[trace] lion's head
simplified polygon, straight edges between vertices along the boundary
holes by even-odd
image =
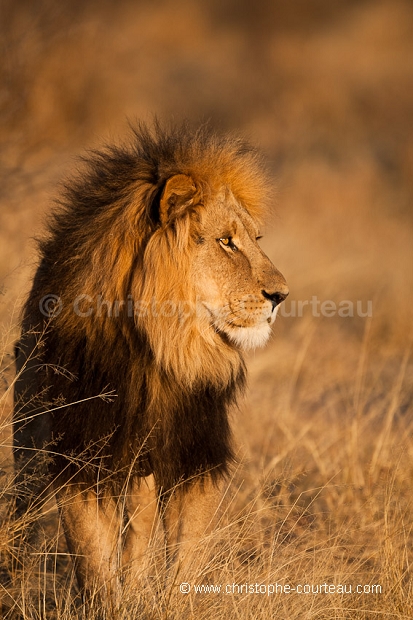
[[[70,265],[71,282],[56,284],[72,297],[63,300],[64,311],[57,321],[73,335],[73,316],[68,309],[79,292],[87,291],[89,301],[99,297],[112,306],[115,302],[122,308],[116,322],[106,324],[105,333],[111,333],[119,349],[121,333],[132,344],[134,328],[147,337],[157,365],[189,386],[200,379],[224,385],[237,375],[242,364],[241,351],[262,345],[267,341],[278,305],[288,293],[286,282],[257,244],[260,234],[259,224],[268,204],[268,187],[257,152],[240,140],[229,137],[216,137],[207,127],[193,133],[185,127],[167,131],[157,127],[153,133],[143,126],[135,130],[135,139],[130,147],[112,148],[92,156],[89,172],[79,181],[68,185],[65,210],[57,215],[52,232],[52,239],[43,246],[44,256],[59,256],[59,263]],[[91,316],[88,328],[83,312],[78,331],[86,332],[89,345],[101,349],[100,335],[104,329],[99,323],[111,318]],[[126,299],[133,303],[133,317]],[[61,238],[65,244],[54,245]]]
[[[198,193],[196,183],[188,176],[180,174],[173,177],[167,181],[160,203],[160,215],[164,230],[173,223],[176,234],[177,218],[181,218],[187,210],[188,230],[185,250],[190,261],[188,280],[196,297],[196,311],[201,334],[208,330],[205,323],[216,333],[244,351],[265,344],[270,334],[271,325],[275,319],[278,305],[289,292],[284,279],[258,245],[260,234],[258,224],[234,195],[228,186],[219,187],[206,195]]]

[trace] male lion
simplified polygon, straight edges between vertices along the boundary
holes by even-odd
[[[266,343],[279,305],[288,293],[286,282],[258,245],[258,223],[265,208],[267,190],[258,154],[241,140],[216,136],[205,126],[193,134],[186,126],[166,130],[157,125],[152,131],[142,125],[135,129],[129,147],[112,147],[92,154],[82,175],[67,186],[46,238],[40,245],[41,259],[24,312],[21,338],[16,348],[18,376],[15,394],[14,451],[23,491],[17,500],[17,513],[22,514],[52,479],[56,491],[69,550],[74,555],[79,585],[86,596],[96,586],[110,598],[117,592],[119,575],[128,583],[138,578],[156,513],[163,524],[169,566],[179,560],[182,571],[188,563],[193,542],[212,527],[219,499],[219,486],[233,457],[228,412],[244,384],[245,372],[242,352]],[[113,399],[98,397],[111,391]]]

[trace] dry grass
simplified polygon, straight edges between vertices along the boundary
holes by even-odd
[[[2,51],[0,99],[0,233],[0,317],[3,339],[1,366],[1,502],[0,548],[5,560],[12,555],[17,531],[25,531],[34,514],[14,524],[6,516],[14,484],[10,461],[10,411],[13,376],[12,344],[17,333],[18,311],[33,272],[34,252],[29,237],[40,232],[50,196],[73,154],[105,137],[125,133],[125,116],[210,117],[217,126],[246,131],[267,153],[278,182],[278,215],[270,225],[262,245],[287,278],[291,291],[284,314],[292,314],[293,305],[310,299],[361,302],[364,313],[372,301],[372,316],[315,316],[309,305],[303,306],[302,316],[280,316],[271,345],[249,357],[250,391],[235,420],[241,462],[229,489],[231,500],[216,537],[217,552],[208,572],[194,576],[190,595],[177,594],[178,575],[157,600],[149,589],[127,594],[115,618],[278,618],[357,619],[413,617],[412,536],[413,423],[411,398],[413,379],[411,308],[413,304],[412,274],[413,10],[408,1],[295,3],[262,1],[253,12],[248,2],[163,1],[153,6],[151,2],[56,3],[4,2],[0,6]],[[98,611],[82,611],[54,505],[50,501],[43,517],[44,553],[13,569],[11,582],[1,575],[3,618],[98,618]],[[195,594],[195,584],[341,585],[353,586],[353,593]],[[357,584],[381,585],[380,593],[356,593]],[[259,539],[262,544],[262,554],[246,558]],[[200,560],[211,546],[210,539],[200,546]]]

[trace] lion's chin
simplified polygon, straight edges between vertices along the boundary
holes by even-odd
[[[270,323],[266,322],[253,327],[242,327],[226,326],[223,330],[230,341],[242,350],[246,351],[249,350],[264,346],[267,342],[271,333]]]

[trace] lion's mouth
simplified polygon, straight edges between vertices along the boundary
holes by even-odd
[[[249,324],[244,323],[239,319],[230,318],[227,313],[223,313],[205,303],[204,306],[208,313],[211,326],[215,332],[225,343],[237,347],[242,350],[250,350],[265,345],[271,333],[271,325],[274,321],[277,313],[275,309],[269,317],[261,317],[260,321],[254,323],[250,322]],[[257,317],[250,316],[250,320]]]
[[[276,318],[278,310],[278,305],[271,312],[269,316],[262,315],[250,314],[247,316],[245,322],[242,317],[231,316],[232,313],[223,310],[223,309],[212,306],[206,302],[203,302],[203,306],[208,313],[209,318],[211,325],[218,333],[233,329],[236,330],[255,329],[259,329],[264,325],[272,325]]]

